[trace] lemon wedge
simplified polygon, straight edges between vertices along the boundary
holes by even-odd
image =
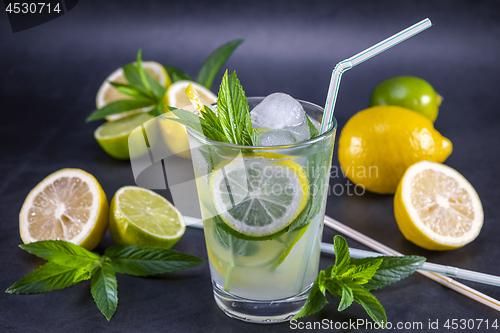
[[[186,93],[186,89],[191,85],[196,91],[202,99],[206,100],[209,103],[215,103],[218,97],[205,87],[195,82],[186,80],[182,80],[174,83],[168,88],[166,96],[165,104],[171,106],[175,107],[182,108],[186,106],[191,105],[191,101]]]
[[[108,76],[99,89],[96,98],[96,105],[98,109],[102,108],[111,102],[122,99],[130,99],[130,97],[121,93],[108,82],[113,82],[125,84],[128,83],[126,79],[122,68],[119,68]],[[151,61],[142,62],[143,69],[147,72],[164,87],[167,88],[171,85],[171,80],[165,68],[159,63]],[[106,116],[106,120],[111,121],[116,120],[141,111],[150,111],[152,107],[147,107],[140,110],[135,110],[113,115]]]
[[[196,109],[192,104],[190,99],[185,91],[189,86],[191,90],[196,92],[198,97],[209,104],[215,103],[217,99],[217,96],[203,86],[195,82],[184,80],[173,83],[169,88],[164,98],[164,104],[170,106],[180,108],[195,113]],[[184,158],[190,158],[191,156],[186,127],[174,121],[164,121],[162,124],[163,133],[165,141],[170,150],[177,155]],[[171,112],[166,112],[165,116],[168,118],[175,118],[175,115]]]
[[[24,243],[29,243],[44,240],[64,240],[91,250],[102,240],[108,225],[108,204],[106,196],[97,180],[91,174],[79,169],[62,169],[48,176],[32,189],[25,200],[19,216],[20,235]]]
[[[478,235],[483,224],[483,211],[480,199],[471,184],[457,171],[445,165],[427,161],[423,161],[413,165],[407,170],[398,186],[394,200],[394,212],[399,227],[406,239],[424,248],[432,250],[443,250],[459,248],[473,241]]]

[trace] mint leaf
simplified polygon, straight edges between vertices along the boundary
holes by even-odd
[[[352,282],[362,285],[367,283],[373,276],[377,271],[383,260],[378,258],[374,258],[373,260],[367,262],[360,265],[355,266],[353,273],[348,277]],[[350,264],[353,264],[352,260]]]
[[[181,80],[186,80],[193,81],[193,80],[189,75],[178,68],[171,66],[169,66],[165,65],[164,67],[169,75],[169,76],[171,79],[172,83],[174,83]]]
[[[112,86],[116,88],[119,92],[125,95],[130,96],[137,100],[151,101],[149,102],[153,105],[156,101],[150,95],[146,94],[140,89],[133,85],[128,84],[124,84],[113,82],[109,82]]]
[[[141,246],[125,245],[116,245],[106,248],[105,255],[111,259],[111,263],[117,272],[119,273],[137,276],[145,276],[171,272],[182,269],[199,265],[205,261],[202,259],[175,251],[166,249]]]
[[[332,296],[337,297],[342,297],[342,286],[338,281],[337,279],[330,279],[326,278],[323,284],[326,289]],[[325,271],[325,276],[329,277],[328,276],[328,271]],[[332,267],[333,269],[333,266],[329,266]]]
[[[229,142],[235,144],[239,144],[239,132],[237,128],[236,113],[237,112],[234,108],[231,92],[229,85],[229,79],[228,75],[226,71],[222,79],[218,94],[217,107],[218,117],[221,126],[226,137]]]
[[[336,257],[335,263],[335,267],[334,272],[336,276],[341,275],[344,271],[348,269],[350,261],[350,257],[349,250],[346,240],[341,236],[338,235],[334,237],[334,245],[335,259]]]
[[[160,116],[165,114],[164,109],[162,103],[158,103],[155,108],[148,112],[151,115],[157,117],[155,116]]]
[[[215,77],[218,72],[223,65],[232,53],[243,41],[242,39],[238,39],[227,43],[221,46],[212,53],[205,61],[197,77],[196,81],[207,88],[207,89],[211,89],[212,84]]]
[[[352,289],[347,285],[343,284],[342,287],[342,296],[338,309],[339,312],[344,310],[349,307],[352,303],[354,299]]]
[[[387,321],[386,313],[383,307],[377,299],[368,291],[362,286],[355,284],[351,284],[349,285],[352,290],[354,298],[354,301],[363,306],[363,307],[370,317],[376,322],[383,323],[385,324]]]
[[[321,150],[309,157],[306,167],[307,178],[309,179],[309,197],[306,205],[300,214],[289,227],[289,231],[300,229],[311,221],[321,210],[323,206],[323,200],[319,200],[315,197],[319,195],[323,195],[323,191],[326,181],[319,171],[324,164],[326,159],[331,159],[331,153],[328,157],[323,150]]]
[[[118,303],[117,288],[117,282],[114,270],[110,263],[104,261],[98,269],[93,274],[91,282],[91,293],[97,306],[106,318],[109,321],[116,311]]]
[[[295,220],[293,221],[288,230],[289,232],[297,230],[303,227],[308,224],[314,214],[311,214],[313,200],[312,202],[312,196],[310,192],[308,200],[305,207]]]
[[[310,133],[310,139],[312,139],[318,136],[319,133],[316,127],[312,122],[307,114],[306,115],[306,119]]]
[[[342,311],[351,305],[353,301],[359,303],[373,320],[383,325],[387,322],[386,314],[384,309],[377,299],[369,292],[369,288],[377,289],[406,277],[415,271],[425,260],[425,258],[416,256],[392,257],[374,257],[351,260],[347,243],[342,236],[338,235],[334,237],[334,250],[336,259],[335,264],[320,272],[315,283],[319,287],[323,294],[325,289],[331,294],[336,297],[342,297],[337,311]],[[306,310],[307,301],[306,304],[299,313],[303,316],[316,312],[310,304]],[[313,290],[311,289],[310,298],[318,297],[316,290],[314,295],[312,294]]]
[[[248,102],[241,84],[234,71],[228,78],[229,89],[231,98],[232,106],[234,113],[235,123],[237,131],[239,144],[249,146],[258,146],[258,139],[255,143],[252,136],[254,130],[252,128],[250,115]]]
[[[144,71],[144,74],[152,93],[156,98],[158,101],[160,105],[166,92],[166,89],[157,81],[153,77],[153,76],[146,71]]]
[[[79,268],[91,267],[101,260],[101,256],[96,253],[91,252],[79,246],[66,241],[58,240],[46,240],[25,244],[18,245],[20,248],[32,254],[56,264],[68,267]]]
[[[259,146],[259,142],[260,138],[259,131],[257,129],[253,129],[252,133],[251,134],[251,139],[253,143],[253,146]],[[251,121],[250,124],[251,126]]]
[[[154,98],[154,96],[147,88],[144,84],[138,69],[137,66],[132,63],[123,66],[124,75],[128,83],[132,85],[138,89],[143,93],[146,95],[151,96],[149,97]]]
[[[172,107],[168,106],[166,107],[175,114],[177,118],[168,118],[191,128],[195,131],[214,141],[233,143],[238,145],[253,146],[257,146],[259,142],[259,135],[258,131],[252,128],[248,103],[243,89],[234,71],[230,76],[226,70],[221,83],[217,104],[217,113],[212,110],[210,106],[204,106],[204,110],[200,112],[202,117],[199,117],[190,112]]]
[[[372,277],[363,287],[367,290],[376,290],[403,279],[414,273],[426,260],[424,257],[416,256],[402,256],[398,257],[392,256],[379,256],[381,257],[357,259],[352,259],[351,263],[358,265],[361,265],[374,259],[381,259],[383,260],[376,272]]]
[[[142,67],[142,61],[141,57],[142,51],[143,50],[139,49],[137,54],[137,58],[136,59],[137,65],[136,65],[142,85],[145,89],[146,91],[151,92],[151,88],[150,87],[149,82],[146,77],[144,69]]]
[[[16,282],[6,290],[7,293],[16,294],[28,294],[46,292],[64,288],[75,284],[83,280],[87,280],[91,277],[91,273],[89,269],[83,268],[67,267],[49,262],[30,273]]]
[[[293,318],[296,319],[313,314],[321,310],[328,302],[325,296],[325,290],[322,284],[324,276],[324,271],[320,271],[320,272],[309,293],[308,297],[304,306]]]
[[[86,119],[86,122],[102,119],[109,115],[113,114],[122,113],[128,111],[144,108],[152,105],[151,101],[141,100],[127,99],[119,100],[111,103],[107,105],[100,109],[93,111],[91,115]]]
[[[239,145],[251,146],[258,143],[258,133],[254,134],[251,123],[248,103],[243,89],[234,71],[230,76],[226,71],[222,79],[219,91],[217,103],[217,114],[221,128],[228,142]]]
[[[224,142],[228,142],[224,133],[219,131],[219,128],[215,128],[209,125],[209,123],[205,119],[185,110],[167,106],[167,108],[178,118],[164,118],[170,121],[175,121],[180,123],[190,128],[198,133],[203,136],[211,140],[215,141]]]
[[[223,133],[222,127],[220,125],[217,115],[210,107],[205,105],[204,107],[204,111],[200,111],[203,117],[207,123],[209,125],[213,128],[222,133]]]

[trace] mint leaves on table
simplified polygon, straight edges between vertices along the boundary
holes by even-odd
[[[159,83],[147,72],[142,68],[141,50],[138,50],[136,63],[129,63],[123,67],[124,74],[129,84],[123,84],[112,82],[109,83],[120,92],[129,98],[123,99],[112,102],[100,109],[94,110],[86,120],[88,122],[105,118],[107,116],[143,108],[147,108],[152,109],[148,112],[154,116],[156,116],[164,114],[163,103],[163,98],[167,90]],[[196,81],[210,90],[214,79],[222,66],[233,52],[244,40],[238,39],[225,44],[216,49],[205,61],[197,77]],[[164,66],[173,83],[180,80],[193,80],[188,74],[177,68],[172,66]]]
[[[204,106],[204,110],[201,111],[201,118],[191,112],[173,107],[168,107],[178,119],[169,118],[189,127],[195,131],[213,141],[226,142],[239,145],[250,146],[258,146],[259,134],[257,130],[252,128],[250,116],[249,107],[245,93],[234,71],[230,76],[226,70],[219,89],[217,104],[217,113],[214,112],[210,106]]]
[[[185,268],[196,266],[204,262],[202,259],[172,250],[141,246],[123,245],[117,245],[107,248],[103,256],[66,241],[49,240],[19,245],[22,249],[41,258],[48,260],[48,262],[15,283],[6,290],[7,293],[16,294],[28,294],[46,292],[64,288],[75,284],[81,281],[91,279],[91,293],[98,307],[109,321],[117,309],[118,302],[116,272],[136,276],[146,276],[170,272]]]
[[[425,257],[411,256],[389,257],[385,256],[359,259],[350,259],[348,244],[342,236],[337,235],[334,239],[335,264],[320,272],[311,289],[306,303],[299,313],[294,317],[295,319],[310,315],[321,310],[328,302],[325,295],[327,290],[332,296],[341,298],[337,311],[342,311],[349,307],[353,302],[360,304],[371,318],[382,325],[388,321],[383,307],[377,299],[368,291],[384,287],[407,277],[417,270],[425,261]]]

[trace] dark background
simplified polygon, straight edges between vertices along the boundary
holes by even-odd
[[[115,69],[134,60],[137,50],[142,47],[144,59],[180,67],[194,76],[209,53],[224,42],[239,38],[246,39],[226,64],[229,70],[236,70],[248,96],[266,95],[278,91],[322,105],[325,101],[331,71],[336,63],[427,17],[435,24],[432,28],[355,68],[343,76],[336,112],[340,129],[353,114],[367,107],[371,91],[381,81],[397,75],[413,75],[427,79],[444,98],[435,127],[453,142],[453,152],[446,162],[465,176],[476,189],[482,201],[485,217],[482,232],[474,242],[458,250],[441,252],[423,250],[404,239],[393,217],[392,196],[366,193],[362,196],[331,196],[328,201],[327,214],[403,253],[424,255],[432,262],[500,275],[498,236],[500,232],[499,204],[500,78],[500,7],[497,1],[205,1],[81,1],[71,12],[43,25],[13,34],[6,13],[0,14],[0,290],[4,290],[14,282],[40,265],[41,261],[19,249],[18,214],[28,192],[48,174],[65,167],[83,168],[99,180],[109,199],[119,187],[134,184],[129,162],[115,160],[104,153],[92,136],[98,123],[85,124],[84,120],[95,107],[95,96],[102,81]],[[212,295],[208,264],[190,269],[149,279],[118,275],[120,307],[109,323],[93,303],[88,281],[66,289],[39,295],[19,296],[0,293],[0,331],[35,332],[43,331],[80,332],[103,331],[219,332],[290,331],[288,323],[260,326],[229,319],[217,308]],[[421,321],[424,325],[439,318],[440,331],[446,331],[442,326],[447,319],[488,319],[490,323],[499,317],[498,312],[416,274],[406,280],[374,293],[385,307],[390,322]],[[339,301],[331,298],[331,303],[318,314],[305,318],[308,322],[326,318],[340,322],[368,317],[360,306],[355,304],[340,314],[336,310]],[[207,259],[202,231],[189,229],[174,249]],[[469,282],[464,283],[495,298],[500,298],[500,288]],[[113,243],[108,233],[97,249],[101,251]],[[333,264],[332,257],[322,255],[321,268]],[[325,230],[324,241],[331,242],[335,232]],[[332,185],[347,182],[342,178],[332,180]],[[348,239],[350,246],[364,247]],[[333,164],[339,166],[336,153]]]

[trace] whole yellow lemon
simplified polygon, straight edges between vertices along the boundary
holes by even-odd
[[[363,186],[370,191],[382,194],[394,194],[398,184],[407,168],[417,162],[425,160],[441,163],[452,153],[452,143],[435,129],[431,121],[424,116],[411,110],[396,106],[375,106],[359,112],[347,122],[340,135],[338,153],[340,164],[346,176],[356,184]]]

